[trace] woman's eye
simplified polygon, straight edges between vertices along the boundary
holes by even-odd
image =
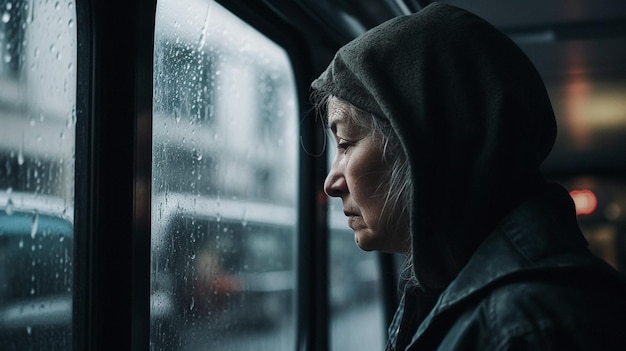
[[[345,142],[341,142],[339,143],[338,144],[338,149],[343,150],[347,150],[349,147],[350,146],[349,143]]]

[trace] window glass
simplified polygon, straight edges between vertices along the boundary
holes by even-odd
[[[76,16],[74,3],[70,1],[47,2],[20,0],[0,0],[0,336],[0,345],[3,350],[71,350],[73,238],[74,168],[76,85],[77,34],[75,24]]]
[[[329,236],[330,255],[329,274],[329,295],[331,323],[330,340],[332,350],[383,350],[386,340],[386,327],[383,313],[381,272],[378,262],[378,254],[361,250],[355,243],[353,230],[348,227],[348,221],[343,212],[342,200],[332,197],[329,201],[329,219],[330,227]],[[329,139],[329,161],[334,155],[336,143]]]
[[[151,305],[151,350],[279,350],[295,348],[294,292],[295,282],[296,199],[298,138],[295,86],[291,65],[284,50],[214,1],[164,0],[157,3],[154,63]]]

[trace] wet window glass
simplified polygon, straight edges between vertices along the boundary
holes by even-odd
[[[386,340],[386,327],[383,314],[381,273],[378,262],[378,253],[362,251],[355,242],[353,230],[348,227],[348,221],[344,214],[341,200],[337,198],[330,198],[329,203],[329,221],[330,225],[329,236],[330,257],[329,270],[329,285],[328,298],[330,305],[330,338],[331,350],[383,350]],[[330,155],[328,160],[333,160],[335,141],[328,141]]]
[[[0,0],[0,299],[0,345],[3,350],[72,350],[72,302],[74,171],[76,77],[75,73],[77,42],[75,5],[72,1],[50,1]]]
[[[151,350],[279,350],[295,348],[295,322],[294,315],[297,182],[298,122],[294,80],[290,61],[282,48],[215,2],[162,0],[157,5],[154,62],[151,300]]]

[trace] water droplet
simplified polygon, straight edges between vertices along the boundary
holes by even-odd
[[[12,56],[9,54],[5,54],[3,59],[5,63],[10,63],[11,59],[12,61]]]
[[[34,238],[36,234],[38,228],[39,220],[39,215],[37,211],[35,211],[32,221],[31,226],[31,238]]]
[[[68,128],[72,128],[75,126],[76,126],[77,121],[76,110],[75,106],[73,106],[71,111],[67,119],[66,126]]]
[[[196,258],[196,254],[195,251],[191,251],[189,255],[189,256],[192,260]]]
[[[3,23],[8,23],[10,20],[11,19],[11,15],[7,12],[6,12],[2,15],[2,19],[1,17]]]
[[[24,159],[23,149],[24,147],[24,138],[22,135],[22,141],[19,148],[17,157],[18,165],[23,165],[25,160]]]
[[[71,28],[74,26],[74,20],[72,19],[71,18],[68,22],[68,27]]]
[[[191,303],[189,309],[191,310],[193,309],[195,305],[195,300],[193,296],[191,299]]]
[[[32,332],[32,328],[31,326],[27,326],[26,329],[27,332],[30,336]]]
[[[13,208],[14,210],[14,205],[12,200],[10,197],[7,201],[7,203],[5,209],[6,214],[10,216],[11,215],[14,213]]]

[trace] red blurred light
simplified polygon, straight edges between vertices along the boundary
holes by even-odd
[[[597,207],[597,198],[591,190],[585,189],[583,190],[574,190],[570,191],[570,195],[574,201],[576,210],[576,215],[587,215],[593,213]]]

